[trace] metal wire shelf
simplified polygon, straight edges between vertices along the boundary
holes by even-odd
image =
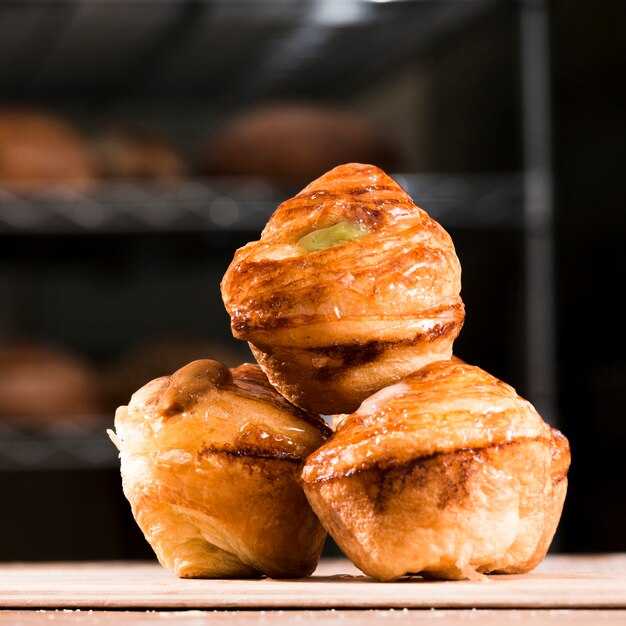
[[[118,452],[106,433],[105,419],[98,419],[102,426],[82,425],[75,421],[71,424],[61,422],[37,429],[18,427],[4,421],[0,422],[0,471],[24,470],[82,469],[113,468],[118,465]]]
[[[181,232],[190,231],[222,232],[227,231],[260,231],[278,204],[298,191],[293,185],[278,185],[264,180],[238,179],[190,179],[175,183],[118,182],[103,184],[88,192],[58,185],[36,195],[17,193],[0,188],[0,235],[20,234]],[[447,228],[523,228],[522,181],[519,174],[482,175],[398,174],[394,176],[422,208]]]

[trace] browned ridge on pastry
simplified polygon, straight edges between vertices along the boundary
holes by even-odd
[[[143,395],[147,394],[147,405],[153,405],[157,413],[164,417],[185,416],[193,411],[202,410],[209,392],[221,390],[226,391],[241,399],[261,402],[287,414],[291,417],[303,420],[328,435],[330,430],[326,422],[318,415],[307,412],[292,405],[272,388],[262,370],[256,365],[246,363],[231,369],[219,362],[209,359],[199,359],[181,368],[170,376],[159,378],[145,386],[134,395],[129,406],[141,403]],[[271,441],[266,441],[263,447],[267,448]],[[240,419],[246,418],[241,414]]]
[[[567,438],[545,423],[529,402],[519,397],[513,388],[478,368],[459,361],[442,361],[434,363],[369,397],[354,414],[344,417],[332,438],[308,458],[303,471],[304,489],[317,515],[345,553],[366,573],[381,579],[393,579],[409,573],[421,573],[448,578],[473,577],[478,572],[520,573],[531,570],[544,558],[558,524],[566,491],[570,456]]]
[[[451,357],[452,345],[464,321],[464,309],[460,294],[461,269],[450,235],[434,220],[428,216],[393,179],[375,166],[352,163],[334,168],[278,207],[268,222],[259,239],[238,250],[222,281],[222,298],[231,317],[233,335],[250,343],[255,356],[275,387],[295,404],[316,412],[337,413],[354,410],[367,395],[431,361]]]
[[[299,471],[304,458],[329,438],[330,429],[323,419],[292,406],[272,388],[258,366],[247,364],[231,370],[215,360],[197,360],[180,369],[171,376],[155,379],[134,394],[129,404],[117,410],[113,438],[120,450],[123,487],[137,522],[162,564],[182,577],[213,577],[270,575],[276,577],[308,575],[316,566],[326,534],[305,500],[299,480]]]

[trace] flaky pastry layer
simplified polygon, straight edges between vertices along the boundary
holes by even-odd
[[[314,181],[294,197],[281,204],[267,223],[259,241],[252,242],[238,250],[222,281],[222,293],[226,307],[231,315],[233,332],[240,338],[253,341],[268,331],[279,337],[288,333],[290,342],[293,336],[288,329],[296,326],[368,319],[381,320],[450,318],[449,310],[460,302],[460,265],[449,234],[415,204],[396,182],[379,169],[371,165],[347,164],[336,168]],[[296,244],[305,234],[346,220],[360,224],[370,233],[359,239],[313,252],[308,252]],[[315,333],[306,341],[310,345],[324,345],[319,333]]]
[[[254,346],[255,356],[275,387],[295,404],[313,411],[327,413],[352,411],[365,397],[399,375],[405,375],[428,362],[452,356],[452,345],[464,322],[464,307],[460,296],[461,270],[450,235],[434,220],[427,215],[392,178],[374,166],[352,163],[334,168],[278,207],[265,227],[259,241],[252,242],[237,251],[222,280],[221,289],[234,336]],[[345,222],[360,228],[360,237],[311,251],[298,244],[303,237]],[[293,372],[295,361],[301,372],[299,384]],[[418,357],[412,359],[406,346],[415,347]],[[351,379],[343,370],[357,369]],[[405,353],[394,357],[396,349]],[[393,370],[384,372],[390,362]]]
[[[458,361],[435,362],[367,399],[356,412],[337,421],[337,431],[330,440],[308,458],[302,473],[306,495],[317,515],[347,556],[368,575],[388,581],[414,572],[444,578],[476,577],[482,572],[525,572],[535,567],[545,556],[559,521],[567,486],[567,475],[570,459],[568,442],[562,434],[548,426],[529,403],[518,396],[514,389],[478,368]]]
[[[307,414],[291,405],[271,387],[258,366],[246,365],[231,370],[212,360],[195,361],[169,377],[157,378],[134,394],[128,406],[120,407],[116,413],[114,438],[119,446],[123,487],[137,522],[161,563],[181,577],[215,577],[268,575],[278,577],[307,575],[315,569],[326,534],[306,501],[299,482],[299,469],[305,457],[322,444],[331,431],[320,417]]]

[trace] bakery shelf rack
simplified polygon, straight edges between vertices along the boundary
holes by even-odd
[[[173,183],[135,182],[130,181],[109,183],[91,192],[81,192],[66,186],[57,186],[37,196],[20,194],[0,188],[0,235],[31,234],[66,234],[206,231],[213,232],[236,230],[248,232],[259,232],[275,208],[297,190],[293,185],[280,185],[261,180],[223,178],[212,180],[197,178]],[[449,228],[524,228],[522,180],[519,174],[473,175],[399,173],[392,176],[436,219]]]
[[[116,450],[106,432],[105,420],[103,418],[99,427],[86,426],[79,423],[74,425],[58,424],[32,431],[25,430],[0,420],[0,471],[54,470],[59,469],[67,470],[76,469],[108,468],[117,467],[119,463]]]
[[[214,119],[240,105],[274,98],[331,95],[337,102],[366,87],[431,46],[453,38],[460,28],[506,0],[377,1],[371,0],[265,0],[258,2],[241,0],[43,1],[20,2],[0,0],[0,92],[18,101],[73,102],[68,112],[86,120],[116,108],[122,96],[130,110],[149,100],[160,120],[167,114],[167,103],[180,96],[211,102]],[[520,172],[489,174],[440,174],[398,173],[392,174],[431,215],[449,229],[514,229],[525,239],[527,328],[526,363],[529,396],[549,421],[556,425],[552,266],[552,195],[549,115],[547,13],[544,0],[519,0],[520,18],[522,140],[525,154]],[[196,232],[216,234],[232,231],[258,233],[275,207],[298,189],[265,181],[193,177],[177,182],[112,181],[84,192],[62,185],[35,196],[0,187],[0,239],[26,236]],[[0,421],[0,470],[116,466],[117,454],[104,428],[26,432]],[[180,119],[179,129],[184,136],[192,127]]]
[[[59,234],[81,236],[104,234],[203,232],[210,236],[239,229],[255,237],[278,204],[296,191],[293,186],[248,179],[198,179],[166,183],[124,181],[107,184],[87,192],[59,185],[35,196],[0,189],[0,242],[7,237],[42,236]],[[406,174],[393,175],[413,197],[420,198],[424,208],[448,229],[524,229],[522,180],[519,174],[478,175]],[[60,423],[37,429],[25,429],[0,420],[0,471],[111,468],[118,467],[117,452],[106,432],[106,422],[112,424],[112,415],[109,420],[99,419],[97,427],[85,426],[90,420],[75,419],[71,424]]]
[[[238,230],[257,235],[278,203],[293,193],[293,188],[260,181],[227,179],[215,180],[198,179],[169,184],[129,182],[109,184],[89,193],[58,187],[36,197],[20,195],[6,190],[0,191],[0,241],[5,237],[60,234],[82,236],[97,234],[204,232],[208,234]],[[523,181],[518,173],[497,175],[394,174],[395,179],[414,197],[419,198],[428,212],[449,229],[492,229],[523,230]],[[0,421],[0,471],[19,470],[113,468],[118,466],[117,453],[106,432],[105,419],[100,419],[97,427],[83,426],[90,420],[73,420],[72,424],[59,424],[34,430],[25,429]]]

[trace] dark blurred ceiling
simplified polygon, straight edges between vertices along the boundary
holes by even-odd
[[[352,93],[407,61],[502,1],[492,0],[393,1],[353,0],[295,0],[231,1],[139,0],[21,1],[0,1],[0,92],[3,98],[23,99],[46,97],[118,98],[122,93],[134,96],[203,95],[224,103],[285,96],[324,98],[327,93],[337,98]]]

